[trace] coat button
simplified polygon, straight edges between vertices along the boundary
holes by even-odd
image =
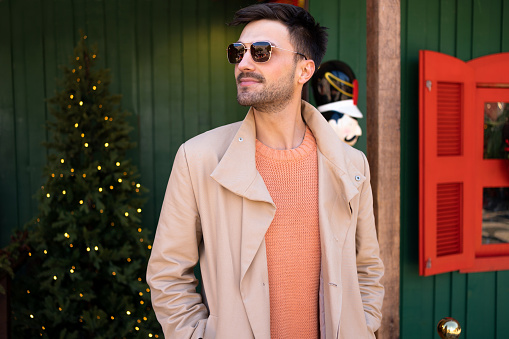
[[[358,181],[362,180],[361,179],[361,177],[357,175],[356,177],[355,175],[355,180]]]

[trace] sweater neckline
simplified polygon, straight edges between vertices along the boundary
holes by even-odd
[[[279,150],[271,148],[265,145],[256,138],[256,154],[273,160],[282,161],[296,161],[304,158],[309,155],[312,151],[316,150],[316,141],[311,131],[306,124],[306,130],[303,141],[297,148],[286,150]]]

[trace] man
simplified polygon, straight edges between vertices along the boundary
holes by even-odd
[[[228,60],[234,64],[239,104],[251,107],[244,121],[221,127],[198,136],[183,144],[176,155],[161,213],[147,274],[151,289],[153,306],[166,338],[293,338],[372,338],[381,321],[381,308],[384,291],[379,281],[383,274],[374,222],[368,164],[362,153],[342,143],[320,113],[313,107],[300,99],[303,85],[310,79],[325,53],[326,33],[305,10],[291,5],[275,4],[258,4],[237,11],[232,25],[245,24],[239,40],[228,47]],[[199,259],[204,290],[200,296],[195,290],[197,283],[193,270]]]

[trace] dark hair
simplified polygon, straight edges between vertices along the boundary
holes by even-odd
[[[317,68],[318,68],[325,54],[327,45],[327,38],[326,27],[320,26],[308,12],[302,8],[293,5],[277,3],[265,3],[261,4],[257,4],[246,7],[239,10],[235,13],[233,21],[229,23],[230,27],[265,19],[278,21],[282,23],[287,27],[290,36],[290,40],[297,52],[301,53],[313,60]]]

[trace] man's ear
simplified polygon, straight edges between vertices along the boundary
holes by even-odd
[[[311,79],[311,78],[315,71],[315,64],[313,60],[302,60],[299,64],[299,72],[298,83],[300,84],[304,84]]]

